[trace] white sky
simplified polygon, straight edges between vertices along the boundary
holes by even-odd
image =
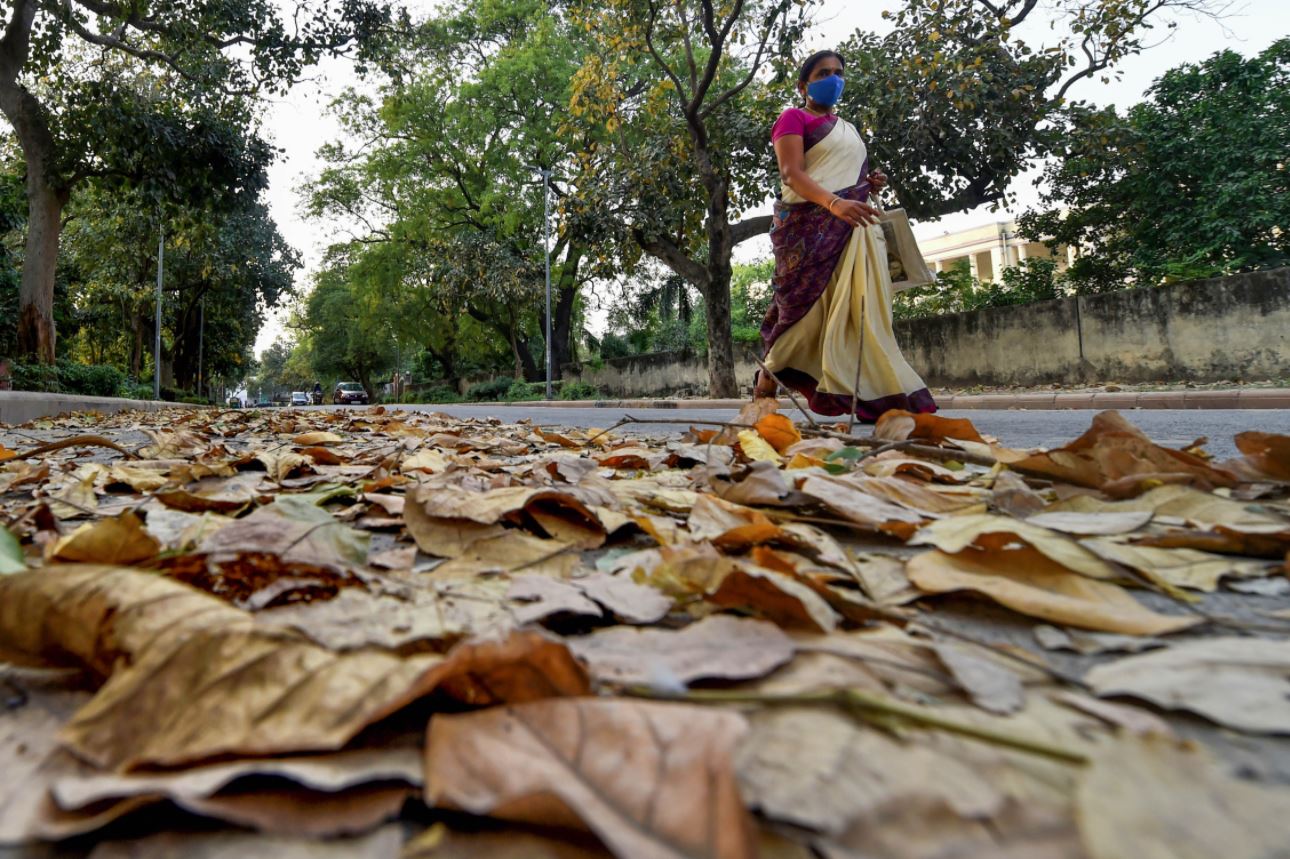
[[[284,152],[270,170],[269,207],[285,239],[304,254],[307,268],[297,276],[302,289],[325,248],[337,234],[320,223],[305,221],[300,215],[298,185],[321,166],[314,153],[322,143],[336,138],[340,130],[325,108],[332,97],[356,79],[347,63],[330,62],[317,69],[312,80],[296,87],[286,98],[271,103],[266,120],[268,135]],[[1184,62],[1197,62],[1226,47],[1248,55],[1261,51],[1277,39],[1290,35],[1290,0],[1235,0],[1232,14],[1220,26],[1207,19],[1183,17],[1168,42],[1121,64],[1122,77],[1105,85],[1095,80],[1085,81],[1071,92],[1071,98],[1124,107],[1139,100],[1148,86],[1165,71]],[[820,24],[802,49],[803,55],[841,42],[858,27],[883,32],[889,26],[881,19],[882,10],[898,8],[900,0],[824,0],[819,17]],[[915,226],[919,236],[935,235],[1010,217],[1010,213],[992,212],[983,208]],[[279,313],[262,327],[255,348],[257,354],[284,333]],[[1033,176],[1023,176],[1014,185],[1021,210],[1037,201]],[[739,248],[740,260],[764,258],[770,250],[753,239]],[[1041,41],[1041,27],[1027,25],[1020,31],[1031,44]],[[434,5],[433,0],[407,0],[407,5],[422,14]]]

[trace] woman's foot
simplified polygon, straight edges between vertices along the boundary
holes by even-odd
[[[775,380],[760,370],[756,372],[754,379],[754,398],[772,398],[776,396],[778,390],[778,386]]]

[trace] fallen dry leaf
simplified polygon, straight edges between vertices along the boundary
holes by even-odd
[[[996,450],[995,455],[1003,463],[1033,473],[1044,474],[1069,483],[1111,491],[1123,496],[1134,496],[1152,487],[1152,482],[1164,478],[1175,477],[1203,488],[1233,486],[1237,481],[1233,474],[1216,468],[1193,454],[1157,445],[1114,410],[1096,415],[1091,429],[1078,439],[1059,449],[1036,454]]]
[[[1002,552],[971,550],[952,555],[939,551],[928,552],[912,559],[906,568],[911,582],[925,593],[945,593],[964,590],[983,594],[1015,611],[1048,621],[1084,628],[1138,635],[1159,635],[1195,625],[1201,618],[1161,615],[1144,607],[1118,585],[1077,575],[1033,549]]]
[[[1137,570],[1152,581],[1165,585],[1211,592],[1216,590],[1220,581],[1225,577],[1245,578],[1265,576],[1273,570],[1268,563],[1208,553],[1186,548],[1161,548],[1137,545],[1112,538],[1098,538],[1081,541],[1082,545],[1102,558]]]
[[[85,524],[61,539],[53,547],[52,558],[59,561],[100,563],[112,565],[128,565],[155,558],[161,548],[161,544],[146,531],[141,520],[132,512],[128,511],[120,516]]]
[[[1235,437],[1235,443],[1239,451],[1244,454],[1248,463],[1259,472],[1275,480],[1290,482],[1290,436],[1259,432],[1242,432]]]
[[[789,418],[778,413],[770,413],[755,423],[755,430],[778,454],[783,455],[785,451],[802,440],[802,436]]]
[[[690,705],[624,700],[573,699],[542,702],[432,719],[428,733],[425,799],[429,805],[548,826],[591,829],[617,856],[638,859],[680,859],[686,857],[749,859],[756,854],[756,834],[739,795],[731,761],[735,744],[744,730],[744,720],[738,714]]]
[[[982,651],[963,644],[940,641],[934,647],[936,654],[955,680],[979,707],[988,712],[1005,715],[1020,711],[1025,705],[1025,694],[1021,677],[1009,667]]]
[[[916,414],[900,410],[889,410],[880,417],[874,429],[875,437],[888,441],[904,441],[910,439],[924,440],[934,444],[939,444],[947,440],[961,440],[985,444],[985,440],[968,419],[955,419],[933,414]]]
[[[590,635],[567,640],[571,650],[589,666],[592,676],[602,682],[626,686],[642,686],[677,692],[698,679],[740,680],[762,676],[789,661],[794,653],[793,641],[775,626],[762,621],[718,615],[704,619],[681,630],[611,628]]]
[[[1077,542],[1061,534],[1033,524],[1028,520],[1016,520],[998,515],[982,514],[957,516],[936,521],[917,532],[909,541],[911,545],[929,545],[949,554],[959,553],[970,547],[988,550],[1000,550],[1019,541],[1028,545],[1054,563],[1092,579],[1110,580],[1120,578],[1120,574],[1094,553]]]
[[[1099,696],[1126,695],[1150,701],[1162,707],[1192,711],[1223,725],[1252,733],[1290,734],[1290,641],[1227,637],[1199,639],[1175,644],[1163,650],[1126,657],[1114,662],[1096,665],[1085,677],[1088,683]]]
[[[1232,859],[1273,859],[1284,854],[1290,839],[1290,788],[1259,784],[1229,774],[1201,748],[1187,748],[1159,738],[1127,739],[1103,748],[1081,781],[1077,796],[1080,834],[1090,859],[1211,859],[1217,855]]]

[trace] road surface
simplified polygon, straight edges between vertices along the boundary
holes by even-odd
[[[1209,438],[1208,451],[1219,458],[1237,455],[1232,437],[1249,429],[1290,435],[1290,410],[1131,410],[1123,414],[1160,444],[1183,448],[1201,437]],[[609,427],[628,414],[638,418],[670,421],[666,424],[625,427],[620,431],[648,434],[685,431],[692,421],[730,421],[738,412],[732,410],[642,409],[534,407],[488,404],[439,406],[396,406],[421,411],[436,411],[463,418],[497,417],[509,423],[526,418],[543,425],[595,428]],[[970,419],[980,432],[998,437],[1004,445],[1021,448],[1062,446],[1087,430],[1096,411],[978,410],[941,412],[944,416]],[[801,419],[799,411],[792,414],[797,419]],[[838,418],[819,418],[831,422]]]

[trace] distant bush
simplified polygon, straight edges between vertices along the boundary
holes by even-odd
[[[504,399],[510,402],[518,402],[531,400],[545,395],[544,384],[533,384],[517,380],[511,384],[505,394]]]
[[[466,392],[466,399],[473,402],[488,401],[497,401],[506,396],[515,380],[509,377],[502,377],[471,386]]]
[[[600,393],[598,389],[591,385],[580,381],[565,383],[561,388],[559,394],[559,399],[564,400],[594,400],[600,398]]]
[[[38,391],[53,393],[79,394],[93,396],[119,396],[126,383],[126,377],[118,368],[108,365],[88,365],[65,361],[60,361],[54,365],[28,364],[14,364],[11,368],[12,385],[15,390]]]
[[[151,384],[145,383],[134,383],[126,381],[119,390],[119,396],[132,399],[149,400],[153,399],[153,389]]]
[[[461,402],[464,397],[454,388],[447,385],[438,385],[420,391],[406,392],[400,402],[407,404],[448,404]]]

